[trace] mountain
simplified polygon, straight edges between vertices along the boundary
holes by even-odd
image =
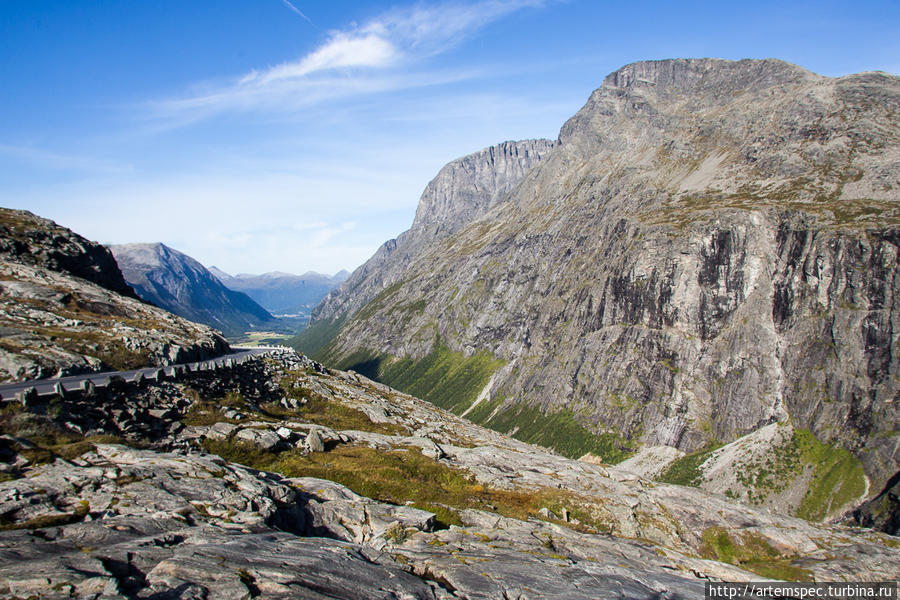
[[[266,309],[275,314],[306,315],[323,298],[349,276],[348,271],[341,271],[333,276],[325,275],[310,271],[302,275],[297,275],[281,272],[270,272],[259,275],[243,274],[232,276],[215,267],[211,267],[210,271],[228,288],[237,291],[243,292]]]
[[[2,208],[0,214],[0,381],[16,381],[92,371],[165,365],[219,355],[229,350],[225,340],[210,328],[187,321],[139,300],[127,283],[108,249],[50,221],[27,212]]]
[[[830,79],[778,60],[677,59],[634,63],[609,75],[577,114],[563,125],[556,144],[502,196],[475,183],[473,171],[452,162],[424,192],[412,229],[384,246],[313,311],[312,324],[294,343],[338,368],[352,368],[520,439],[548,445],[575,457],[587,451],[614,462],[639,449],[674,447],[688,455],[668,454],[667,476],[700,486],[714,464],[742,475],[723,491],[755,503],[832,516],[881,491],[899,470],[900,362],[898,358],[900,219],[900,78],[883,73],[865,73]],[[508,174],[488,150],[464,159],[490,181],[495,170]],[[751,460],[715,447],[745,439],[754,449]]]
[[[140,297],[187,319],[214,327],[229,335],[238,334],[262,327],[273,320],[273,316],[246,295],[229,289],[215,276],[195,259],[159,243],[114,245],[110,248],[126,279]]]
[[[0,596],[12,598],[316,598],[441,600],[529,598],[675,600],[702,598],[709,583],[772,580],[840,582],[840,590],[854,589],[847,582],[895,581],[900,573],[900,538],[841,525],[819,524],[747,506],[719,494],[646,480],[622,470],[570,459],[483,428],[422,401],[349,372],[332,371],[295,353],[282,351],[216,370],[184,371],[162,382],[151,379],[11,404],[0,413]]]

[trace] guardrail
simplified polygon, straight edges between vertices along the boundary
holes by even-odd
[[[266,354],[288,352],[294,352],[289,348],[281,346],[265,347],[249,347],[231,346],[239,352],[206,360],[161,367],[151,367],[127,371],[89,373],[53,379],[32,380],[12,384],[0,385],[0,397],[4,401],[18,401],[25,405],[39,397],[60,396],[73,392],[89,393],[94,389],[101,389],[124,383],[139,383],[143,381],[180,380],[191,373],[229,369]]]

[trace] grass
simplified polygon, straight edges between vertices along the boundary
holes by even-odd
[[[14,453],[24,457],[33,465],[50,463],[59,458],[71,460],[87,452],[92,451],[97,444],[120,444],[133,446],[141,444],[136,441],[129,441],[115,435],[95,435],[86,437],[72,432],[63,428],[46,415],[38,415],[27,412],[18,403],[9,403],[0,410],[0,433],[26,440],[31,444],[21,444],[14,441],[0,440],[0,448],[6,453]]]
[[[337,368],[350,369],[460,415],[471,407],[494,373],[504,364],[486,352],[479,352],[469,357],[451,350],[444,344],[438,343],[433,351],[420,360],[400,359],[359,350],[336,364]],[[503,398],[480,402],[467,416],[469,420],[524,441],[553,449],[565,456],[576,459],[590,452],[610,463],[621,462],[633,452],[622,437],[612,433],[595,434],[579,423],[573,412],[566,410],[545,414],[537,408],[514,403],[502,411]]]
[[[759,191],[747,190],[728,195],[686,196],[655,209],[653,213],[644,215],[643,220],[649,224],[670,225],[681,231],[698,220],[701,214],[707,213],[711,215],[728,208],[746,211],[753,211],[771,208],[803,212],[817,216],[823,225],[845,229],[849,227],[891,227],[900,224],[900,214],[894,201],[860,198],[849,200],[839,200],[834,194],[826,195],[817,192],[799,180],[790,185],[774,191]],[[809,196],[808,200],[801,199],[804,195]]]
[[[197,390],[188,387],[184,393],[193,401],[189,409],[183,416],[181,420],[185,425],[194,426],[210,426],[220,422],[235,422],[222,416],[221,408],[228,407],[245,411],[255,411],[242,395],[236,392],[229,392],[223,397],[216,399],[204,399]]]
[[[387,423],[375,423],[363,412],[335,400],[330,400],[314,392],[305,386],[295,387],[295,383],[299,381],[297,375],[289,375],[281,379],[280,384],[286,395],[297,400],[306,399],[306,403],[300,405],[299,409],[286,409],[279,404],[271,403],[262,405],[260,409],[263,414],[275,418],[298,417],[304,420],[337,430],[357,430],[392,435],[407,433],[403,426]]]
[[[805,496],[796,511],[796,516],[812,521],[821,521],[862,495],[865,490],[865,476],[861,462],[847,450],[820,442],[810,430],[794,429],[792,435],[760,459],[736,464],[736,479],[747,491],[749,503],[762,504],[770,494],[782,492],[792,483],[809,471],[813,471]],[[701,466],[721,444],[717,444],[687,455],[673,462],[657,479],[662,482],[696,487],[701,484],[702,471]],[[740,496],[729,490],[731,498]]]
[[[184,424],[192,426],[210,426],[220,422],[236,423],[236,420],[224,418],[221,408],[228,407],[244,412],[254,420],[276,422],[286,419],[293,419],[317,424],[337,430],[357,430],[392,435],[407,433],[403,426],[387,423],[373,423],[364,412],[348,406],[337,400],[329,400],[306,387],[294,388],[294,383],[298,381],[299,375],[293,374],[282,378],[280,384],[285,395],[298,400],[306,399],[306,403],[300,405],[298,409],[286,408],[277,402],[269,402],[256,406],[247,401],[242,395],[236,392],[229,392],[223,397],[209,399],[203,398],[197,390],[189,388],[186,393],[193,401],[190,408],[181,419]]]
[[[487,488],[477,483],[473,476],[465,470],[454,468],[424,456],[418,450],[386,451],[355,445],[340,445],[327,452],[305,454],[295,449],[276,453],[264,451],[254,446],[233,440],[206,440],[203,448],[227,460],[263,470],[278,472],[290,477],[313,477],[335,481],[363,496],[384,502],[400,505],[410,503],[417,508],[435,513],[439,528],[462,524],[458,510],[469,508],[494,511],[505,516],[524,520],[538,515],[540,508],[547,506],[559,513],[565,508],[583,523],[582,530],[596,532],[608,529],[600,510],[591,510],[591,500],[562,490],[541,489],[531,490],[503,490]]]
[[[411,395],[424,399],[442,408],[460,414],[474,402],[493,374],[504,363],[483,350],[468,358],[463,353],[450,350],[446,345],[438,342],[431,353],[419,360],[405,358],[399,359],[386,355],[379,355],[365,351],[358,351],[335,364],[340,369],[352,369],[370,378],[384,383]]]
[[[577,421],[574,413],[569,410],[562,410],[547,414],[542,413],[539,409],[522,404],[515,404],[503,407],[504,398],[497,398],[491,401],[485,401],[480,404],[467,416],[470,420],[500,432],[510,434],[517,439],[550,448],[569,458],[578,458],[589,453],[599,457],[605,462],[612,464],[620,462],[632,454],[633,450],[625,439],[616,434],[607,432],[598,434],[593,433]]]
[[[721,527],[710,527],[702,533],[701,557],[733,564],[767,578],[789,581],[814,581],[812,574],[809,570],[790,564],[794,557],[784,556],[771,546],[766,538],[758,534],[750,532],[733,537],[728,531]]]
[[[684,456],[678,459],[668,466],[656,479],[661,482],[695,487],[699,485],[702,475],[701,465],[707,460],[714,451],[724,444],[718,443],[714,443],[708,445],[702,449]]]
[[[287,340],[286,344],[298,351],[313,357],[318,357],[320,352],[332,341],[340,330],[346,317],[342,316],[335,319],[318,321],[309,325],[293,337]]]
[[[809,430],[795,430],[794,443],[798,446],[803,462],[814,466],[815,473],[804,498],[797,512],[797,516],[812,521],[822,520],[841,507],[858,498],[864,493],[866,485],[864,471],[858,459],[845,449],[821,443]]]

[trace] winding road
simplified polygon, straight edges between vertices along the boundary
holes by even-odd
[[[17,399],[17,395],[28,391],[33,387],[38,396],[56,394],[83,389],[87,382],[97,387],[106,387],[112,381],[120,379],[127,381],[138,381],[142,379],[158,379],[162,377],[175,377],[179,371],[197,371],[210,370],[240,364],[257,356],[274,352],[290,351],[286,347],[244,347],[232,346],[234,352],[207,360],[160,367],[150,367],[126,371],[91,372],[59,378],[30,380],[22,382],[0,385],[0,399],[7,400]]]

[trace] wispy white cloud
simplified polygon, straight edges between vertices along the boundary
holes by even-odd
[[[406,89],[457,81],[475,74],[473,70],[438,73],[414,69],[427,58],[447,51],[489,24],[525,8],[542,6],[547,0],[482,0],[474,2],[455,1],[393,9],[365,23],[330,32],[325,41],[309,53],[294,60],[251,72],[225,83],[207,84],[189,94],[151,103],[152,113],[165,119],[175,126],[229,111],[273,110],[292,111],[339,98]],[[404,67],[402,72],[394,67]]]
[[[442,52],[458,44],[485,26],[522,9],[532,7],[539,7],[546,4],[546,0],[482,0],[477,2],[462,3],[458,2],[445,2],[438,4],[418,4],[412,7],[395,9],[384,14],[361,27],[361,31],[368,31],[403,41],[411,53],[426,54]]]
[[[360,35],[337,33],[327,43],[298,61],[284,63],[260,73],[255,71],[244,77],[239,81],[243,85],[253,83],[261,86],[282,80],[299,79],[316,72],[349,67],[368,67],[377,68],[389,66],[399,58],[399,53],[390,41],[372,33]]]

